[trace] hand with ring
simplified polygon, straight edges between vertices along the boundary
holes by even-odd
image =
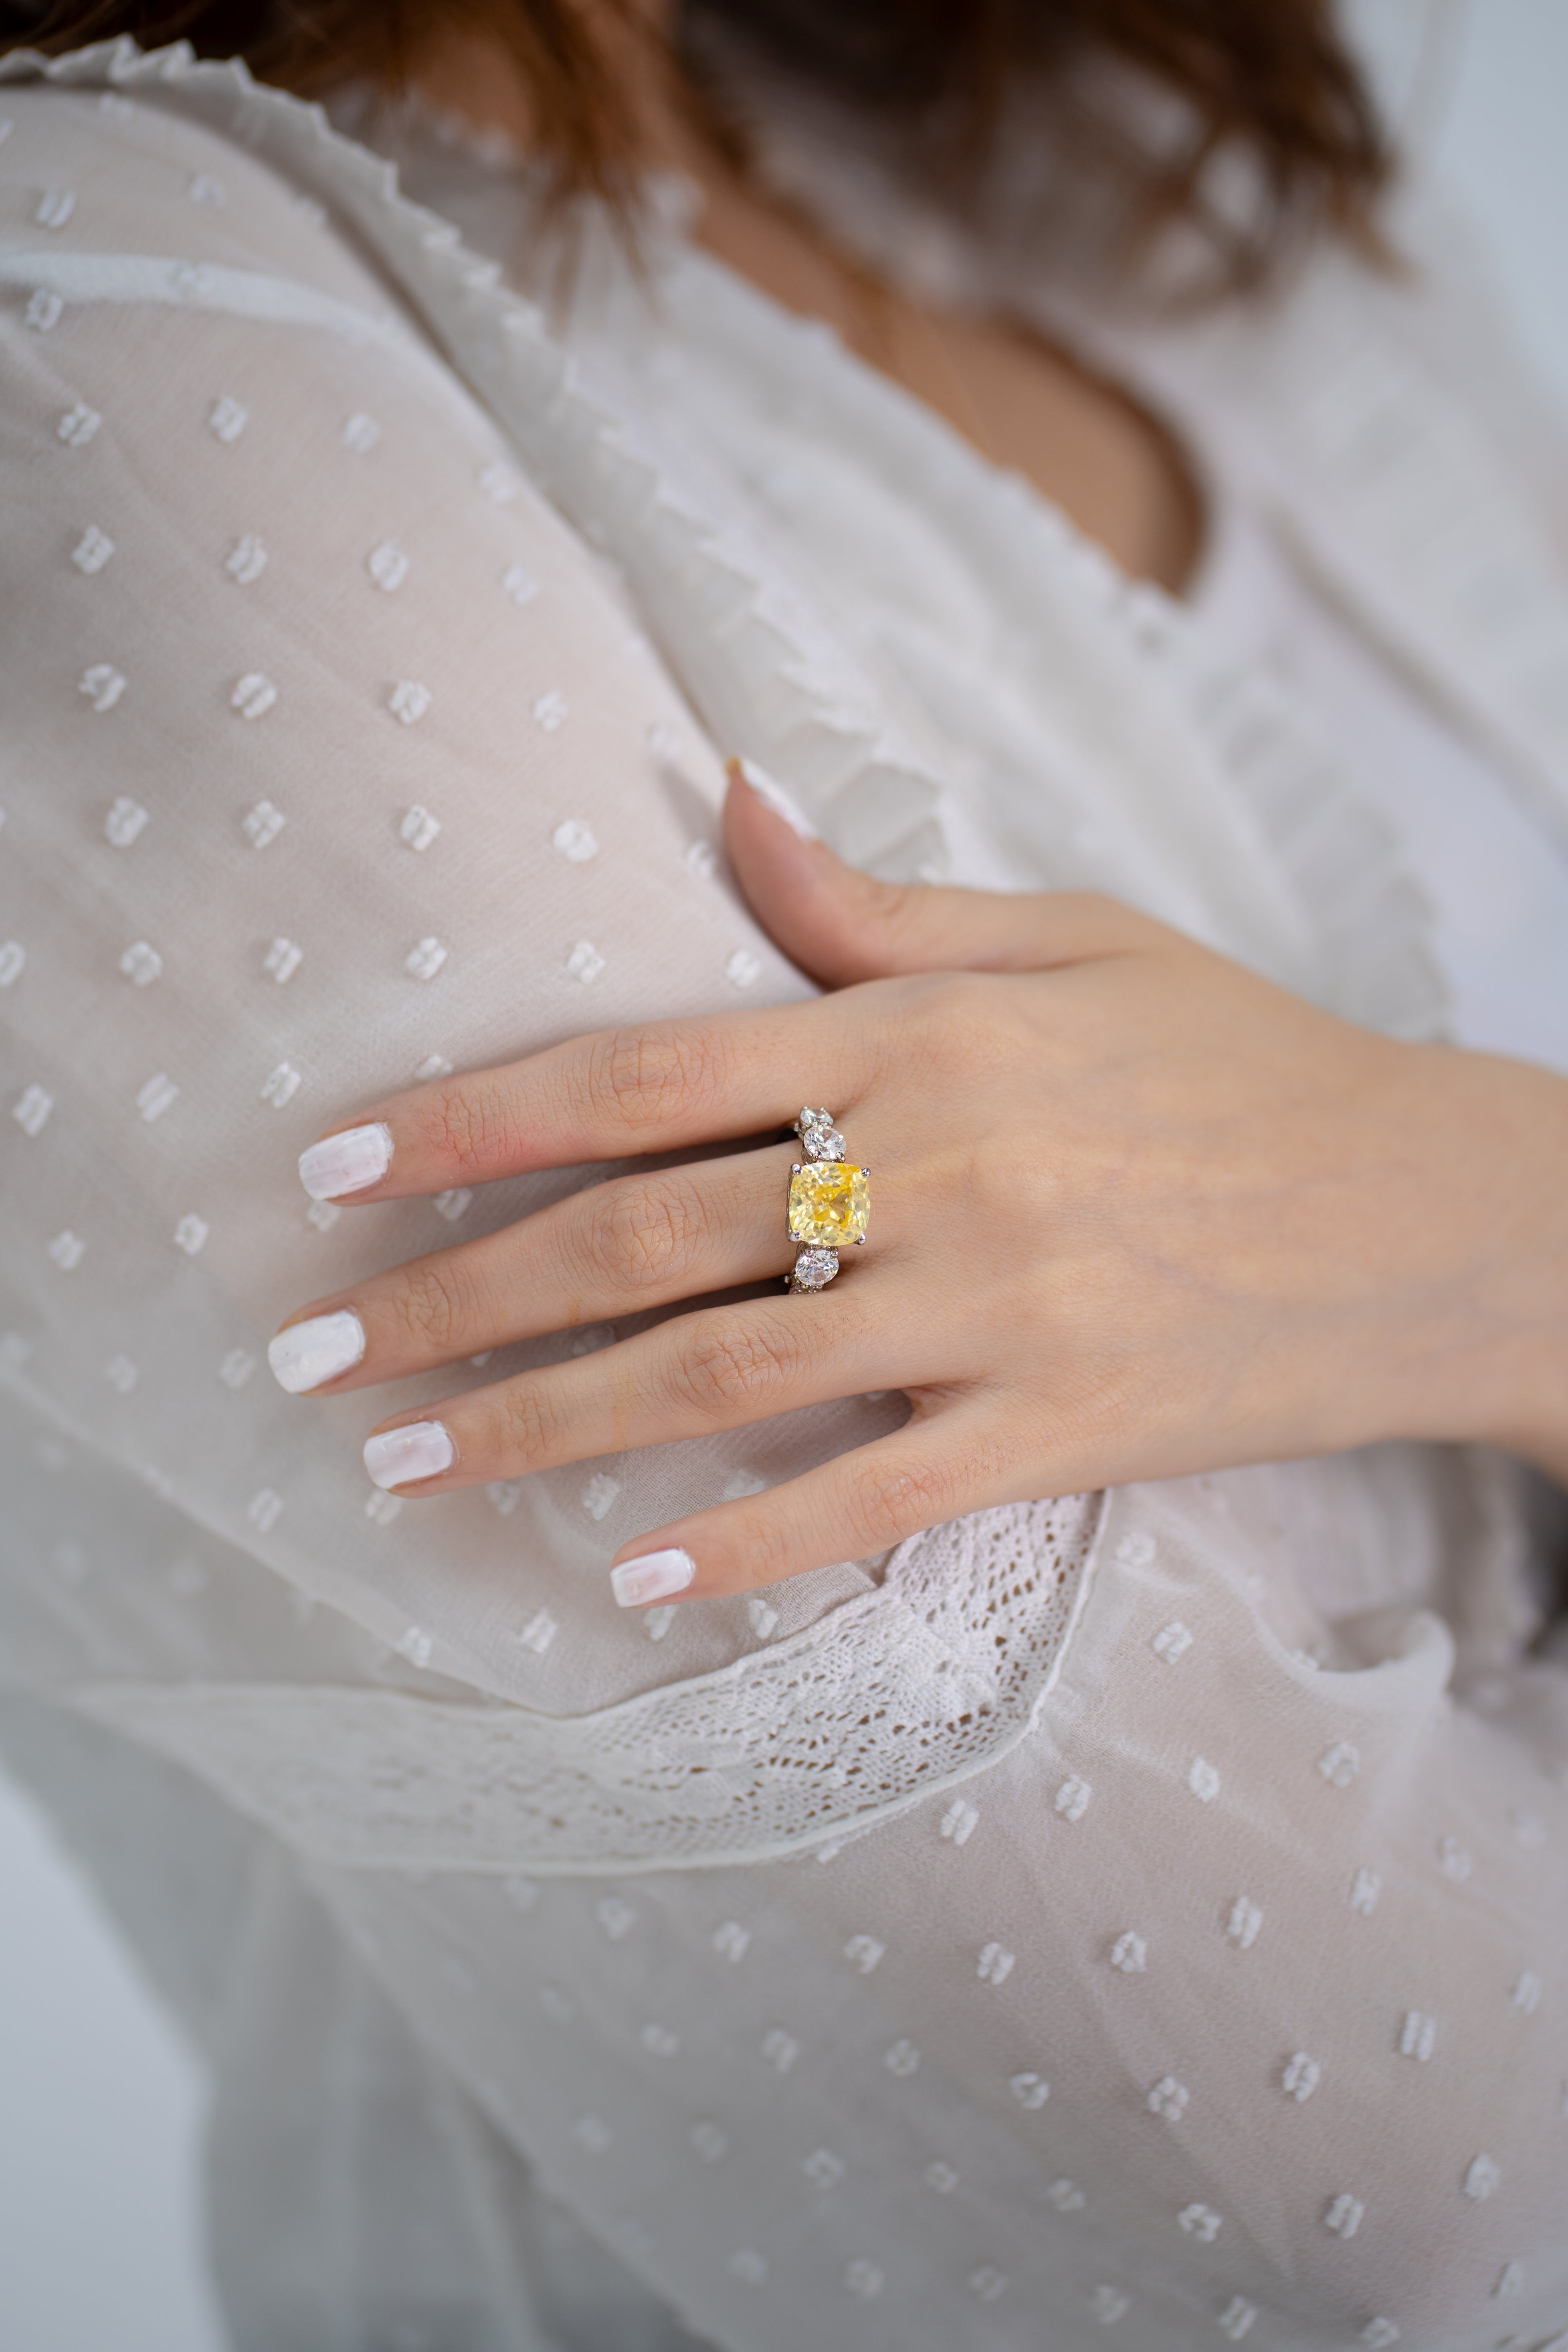
[[[795,1408],[874,1391],[902,1390],[911,1409],[902,1428],[791,1481],[646,1532],[612,1570],[626,1604],[742,1591],[828,1562],[878,1554],[913,1532],[984,1506],[1403,1438],[1489,1441],[1568,1474],[1568,1081],[1503,1057],[1395,1043],[1331,1017],[1152,919],[1095,896],[889,887],[859,875],[737,775],[724,814],[731,865],[760,921],[828,992],[814,1002],[598,1032],[500,1067],[446,1078],[376,1105],[303,1155],[307,1189],[353,1204],[440,1192],[548,1168],[686,1153],[680,1163],[607,1179],[488,1235],[418,1259],[300,1310],[271,1345],[284,1387],[331,1394],[430,1370],[526,1337],[692,1304],[611,1347],[389,1417],[364,1449],[375,1483],[420,1498],[603,1454],[734,1428]]]

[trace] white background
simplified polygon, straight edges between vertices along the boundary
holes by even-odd
[[[225,2352],[223,2333],[202,2268],[195,2170],[201,2122],[201,2082],[177,2035],[126,1965],[84,1886],[25,1800],[0,1782],[0,2340],[6,2352]],[[1394,101],[1459,193],[1489,240],[1526,346],[1568,415],[1568,147],[1561,123],[1568,80],[1568,0],[1359,0],[1354,10]]]

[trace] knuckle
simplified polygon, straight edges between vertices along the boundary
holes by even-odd
[[[458,1349],[465,1336],[472,1337],[475,1307],[471,1287],[454,1264],[435,1260],[408,1268],[387,1301],[401,1335],[419,1351],[440,1355]]]
[[[859,1474],[850,1491],[848,1521],[864,1553],[871,1553],[900,1542],[911,1534],[941,1524],[953,1513],[956,1481],[950,1468],[939,1463],[904,1460],[897,1464],[868,1465]]]
[[[724,1086],[724,1053],[715,1035],[700,1027],[658,1024],[615,1029],[594,1040],[581,1073],[587,1114],[597,1120],[606,1116],[628,1133],[637,1134],[700,1119],[714,1108]]]
[[[680,1340],[672,1354],[667,1378],[675,1405],[705,1420],[727,1418],[765,1409],[796,1370],[797,1352],[795,1344],[777,1330],[722,1324],[708,1328],[717,1318],[704,1316]]]
[[[547,1384],[525,1378],[510,1383],[500,1391],[496,1400],[497,1427],[494,1442],[497,1453],[510,1467],[525,1471],[549,1465],[562,1456],[563,1423]]]
[[[690,1185],[668,1177],[645,1182],[635,1180],[602,1188],[602,1197],[590,1205],[584,1245],[590,1265],[608,1290],[663,1291],[687,1275],[701,1250],[709,1223],[700,1199]]]
[[[466,1079],[459,1085],[435,1087],[416,1103],[411,1115],[421,1141],[443,1163],[458,1171],[479,1174],[515,1156],[520,1139],[515,1114],[501,1086],[480,1079]]]

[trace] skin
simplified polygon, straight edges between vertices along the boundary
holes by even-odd
[[[450,1471],[399,1491],[415,1496],[741,1424],[826,1398],[901,1388],[913,1407],[904,1429],[777,1488],[648,1531],[617,1559],[679,1546],[698,1564],[685,1600],[751,1589],[827,1562],[876,1553],[918,1529],[988,1505],[1394,1439],[1486,1440],[1568,1473],[1568,1082],[1504,1057],[1397,1044],[1331,1017],[1144,916],[1087,894],[1014,896],[877,885],[791,828],[737,778],[725,808],[726,844],[742,887],[772,935],[831,992],[814,1003],[594,1034],[505,1067],[440,1081],[358,1113],[392,1131],[391,1171],[350,1205],[476,1184],[537,1169],[703,1149],[763,1134],[792,1116],[804,1069],[875,1175],[871,1239],[821,1297],[767,1292],[679,1313],[613,1348],[389,1417],[381,1428],[438,1418],[458,1450]],[[437,1253],[305,1307],[292,1321],[352,1305],[368,1335],[363,1361],[318,1395],[428,1370],[518,1338],[695,1300],[787,1269],[781,1211],[795,1144],[779,1143],[606,1181],[484,1239]]]
[[[412,1496],[746,1423],[800,1404],[880,1389],[909,1394],[907,1427],[788,1485],[647,1532],[618,1558],[679,1546],[698,1564],[683,1600],[749,1589],[830,1561],[875,1554],[920,1528],[991,1504],[1403,1438],[1491,1442],[1568,1478],[1568,1082],[1504,1057],[1398,1045],[1330,1018],[1147,918],[1097,898],[887,888],[846,867],[735,782],[724,815],[732,871],[765,929],[831,992],[816,1003],[595,1034],[500,1069],[454,1077],[343,1118],[385,1122],[395,1142],[388,1178],[344,1201],[351,1207],[558,1166],[684,1151],[686,1164],[610,1181],[512,1226],[301,1307],[289,1322],[352,1306],[367,1332],[363,1360],[316,1396],[435,1370],[509,1341],[585,1322],[690,1307],[615,1348],[391,1417],[381,1428],[439,1418],[458,1446],[450,1471],[398,1491]],[[803,220],[751,188],[699,141],[648,59],[658,5],[614,32],[640,104],[645,160],[684,169],[706,194],[700,241],[785,306],[823,319],[997,460],[1021,469],[1132,573],[1180,586],[1202,538],[1192,479],[1155,419],[1046,343],[998,321],[943,316],[876,288]],[[716,1141],[779,1134],[799,1108],[804,1074],[875,1175],[870,1239],[823,1297],[783,1296],[775,1281],[793,1260],[782,1217],[793,1140],[704,1160]],[[528,103],[503,58],[447,33],[418,68],[433,100],[527,142]]]

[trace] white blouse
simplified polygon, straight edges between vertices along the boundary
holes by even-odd
[[[419,1506],[364,1487],[365,1400],[289,1400],[257,1369],[282,1313],[372,1267],[507,1222],[594,1171],[361,1212],[306,1206],[290,1163],[321,1125],[387,1089],[611,1022],[805,993],[730,887],[713,842],[723,751],[779,772],[840,849],[879,872],[1110,887],[1361,1020],[1433,1035],[1446,1018],[1419,867],[1468,1034],[1568,1061],[1563,1010],[1464,945],[1482,919],[1407,813],[1416,778],[1441,772],[1446,824],[1487,839],[1505,792],[1564,805],[1568,594],[1485,418],[1422,371],[1398,295],[1329,261],[1280,317],[1144,339],[1140,380],[1173,409],[1265,567],[1312,718],[1238,639],[1223,552],[1193,617],[1137,586],[913,402],[667,230],[645,289],[598,239],[562,340],[527,297],[527,185],[431,145],[420,168],[510,283],[312,112],[226,69],[123,48],[0,68],[0,455],[5,728],[0,963],[6,1031],[4,1622],[6,1749],[95,1863],[132,1935],[214,2057],[214,2249],[237,2342],[621,2348],[700,2337],[731,2352],[1210,2344],[1485,2346],[1568,2322],[1564,2157],[1568,1682],[1521,1652],[1535,1622],[1510,1473],[1484,1457],[1406,1447],[994,1511],[761,1595],[627,1618],[606,1592],[612,1550],[659,1517],[774,1481],[896,1423],[899,1401],[875,1397]],[[1559,958],[1563,870],[1534,815],[1515,880]],[[616,1341],[608,1325],[507,1353],[519,1365]],[[1405,779],[1383,824],[1355,789],[1357,766]],[[1459,509],[1468,537],[1444,558],[1411,522]],[[1401,758],[1367,760],[1370,710]]]

